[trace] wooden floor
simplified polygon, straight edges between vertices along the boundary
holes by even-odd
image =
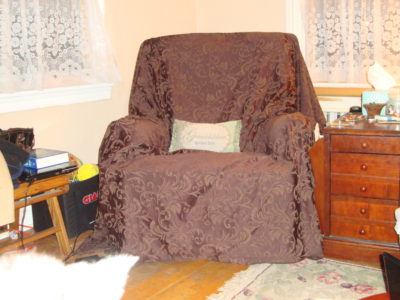
[[[236,273],[247,268],[247,266],[232,264],[227,264],[208,261],[192,261],[194,262],[172,263],[140,263],[135,265],[130,271],[129,278],[127,282],[125,294],[121,300],[127,300],[154,299],[161,300],[166,299],[170,300],[197,299],[204,299],[209,295],[216,293],[219,288]],[[54,255],[61,258],[62,257],[58,247],[57,241],[55,235],[36,241],[36,248],[38,252],[42,252]],[[77,242],[77,247],[87,237],[90,231],[80,236]],[[74,238],[69,240],[72,246],[75,239]],[[74,256],[68,261],[70,262],[74,261]]]

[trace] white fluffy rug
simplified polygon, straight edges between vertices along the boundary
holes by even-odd
[[[26,300],[86,300],[90,299],[103,300],[118,300],[122,297],[129,271],[133,265],[137,262],[138,257],[126,255],[108,256],[94,263],[90,263],[83,261],[65,265],[61,260],[51,256],[37,253],[33,251],[23,253],[15,254],[3,254],[0,258],[0,271],[1,299]]]

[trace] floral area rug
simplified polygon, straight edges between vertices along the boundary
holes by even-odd
[[[247,270],[237,273],[230,281],[226,282],[224,286],[219,289],[220,293],[209,296],[206,300],[228,300],[232,299],[239,300],[249,299],[262,300],[347,300],[364,298],[368,296],[385,292],[385,286],[383,276],[380,269],[350,264],[332,260],[322,259],[317,261],[306,259],[300,262],[292,264],[258,264],[250,266]]]

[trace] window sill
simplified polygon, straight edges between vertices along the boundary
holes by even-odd
[[[67,105],[81,103],[97,101],[103,100],[111,98],[112,83],[106,83],[104,84],[88,85],[76,87],[49,89],[38,91],[31,91],[0,95],[0,114],[41,108]]]
[[[360,97],[363,91],[370,91],[375,90],[368,84],[339,84],[319,83],[314,83],[314,88],[316,92],[317,96],[330,96],[353,97]]]

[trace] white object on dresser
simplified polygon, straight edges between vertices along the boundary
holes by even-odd
[[[399,236],[399,243],[400,241],[400,208],[397,208],[395,211],[395,213],[396,223],[394,228],[396,232]]]

